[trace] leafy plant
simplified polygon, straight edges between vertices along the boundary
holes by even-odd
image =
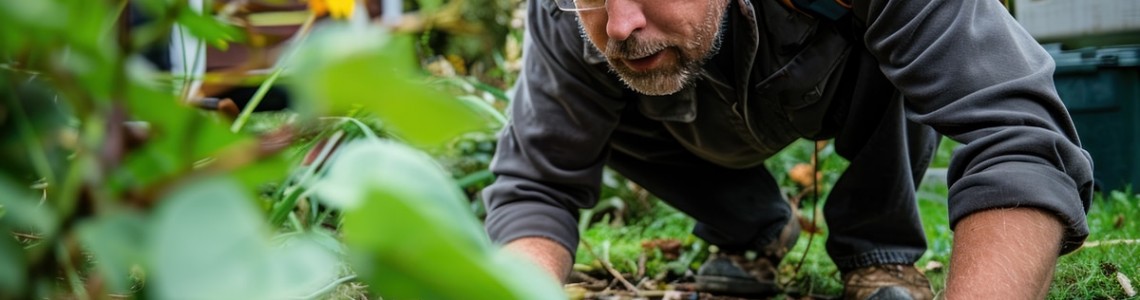
[[[230,124],[230,119],[185,107],[173,80],[191,79],[162,74],[136,57],[141,49],[164,39],[174,23],[217,48],[243,40],[242,29],[190,9],[184,1],[137,0],[140,9],[156,21],[129,31],[122,24],[127,1],[38,1],[0,1],[0,157],[9,162],[0,168],[0,232],[12,234],[0,241],[0,298],[101,298],[119,296],[267,299],[320,297],[345,282],[359,278],[384,297],[457,297],[457,293],[524,299],[561,297],[561,289],[538,271],[498,251],[485,240],[456,183],[422,153],[403,142],[436,154],[462,133],[492,131],[503,119],[482,107],[427,88],[412,51],[411,38],[392,35],[377,27],[357,28],[334,24],[316,30],[266,83],[268,87],[279,75],[299,100],[288,114],[250,117],[251,127]],[[344,195],[354,195],[359,207],[349,206]],[[347,244],[339,242],[342,228]]]

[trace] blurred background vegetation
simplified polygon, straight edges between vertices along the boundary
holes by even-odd
[[[691,288],[692,274],[708,254],[708,245],[691,235],[693,221],[614,172],[606,172],[599,207],[583,211],[579,226],[583,236],[570,286],[558,287],[537,271],[498,251],[485,238],[479,223],[485,213],[478,191],[494,180],[488,168],[509,100],[507,95],[521,68],[525,2],[514,0],[328,0],[134,1],[0,0],[0,160],[0,231],[12,234],[0,241],[0,299],[57,298],[209,298],[450,299],[659,298]],[[822,248],[827,231],[810,188],[818,182],[818,199],[823,199],[847,164],[824,142],[799,141],[767,162],[788,197],[800,207],[802,223],[819,225],[804,234],[780,267],[790,298],[838,298],[840,276]],[[1061,259],[1050,298],[1129,298],[1118,277],[1140,278],[1139,196],[1126,188],[1101,193],[1090,211],[1091,244]],[[946,273],[952,234],[947,225],[944,169],[956,143],[945,140],[918,196],[930,249],[918,264],[940,291]]]

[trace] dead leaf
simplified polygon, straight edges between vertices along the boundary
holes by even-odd
[[[802,187],[808,187],[812,186],[813,182],[813,174],[815,174],[815,170],[813,166],[809,164],[801,163],[794,166],[788,173],[789,178],[794,182],[798,184]]]
[[[824,234],[823,228],[801,213],[797,210],[795,213],[800,224],[801,230],[802,232],[810,234]]]
[[[673,239],[656,239],[654,240],[643,241],[641,245],[645,251],[650,252],[654,250],[655,248],[660,250],[663,256],[667,260],[675,260],[679,258],[682,244],[679,240]]]
[[[1121,272],[1117,272],[1115,273],[1117,281],[1121,286],[1125,293],[1127,297],[1133,297],[1137,295],[1136,289],[1132,286],[1130,279],[1126,275]]]
[[[944,266],[943,264],[937,261],[932,260],[927,263],[923,268],[924,272],[938,272],[942,270]]]

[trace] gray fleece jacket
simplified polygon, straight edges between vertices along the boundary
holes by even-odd
[[[894,90],[905,99],[906,119],[928,126],[963,145],[954,153],[948,172],[950,225],[971,213],[992,208],[1033,207],[1053,212],[1066,227],[1063,254],[1078,248],[1088,234],[1085,218],[1092,192],[1092,161],[1080,146],[1074,126],[1053,85],[1054,62],[996,0],[856,0],[853,10],[858,20],[847,23],[817,20],[787,9],[773,0],[734,0],[724,47],[706,66],[697,83],[673,95],[658,97],[642,96],[628,89],[609,71],[603,58],[581,35],[575,15],[559,11],[550,0],[536,0],[529,3],[523,72],[513,92],[509,126],[504,127],[491,169],[499,178],[482,192],[487,209],[486,230],[494,242],[503,243],[523,237],[544,237],[556,241],[574,254],[578,243],[577,210],[593,206],[597,201],[604,164],[614,146],[633,142],[611,140],[612,132],[622,124],[621,113],[630,105],[648,118],[661,121],[684,147],[703,159],[727,167],[755,167],[797,138],[826,138],[835,133],[824,119],[828,108],[852,100],[842,87],[865,77],[887,78],[882,89]],[[845,61],[858,54],[867,54],[879,63],[875,74],[840,74]],[[649,160],[653,150],[625,149]]]

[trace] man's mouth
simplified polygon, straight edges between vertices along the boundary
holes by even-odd
[[[634,71],[639,72],[645,72],[659,65],[666,55],[666,51],[663,49],[641,57],[633,58],[624,58],[620,60],[628,67]]]

